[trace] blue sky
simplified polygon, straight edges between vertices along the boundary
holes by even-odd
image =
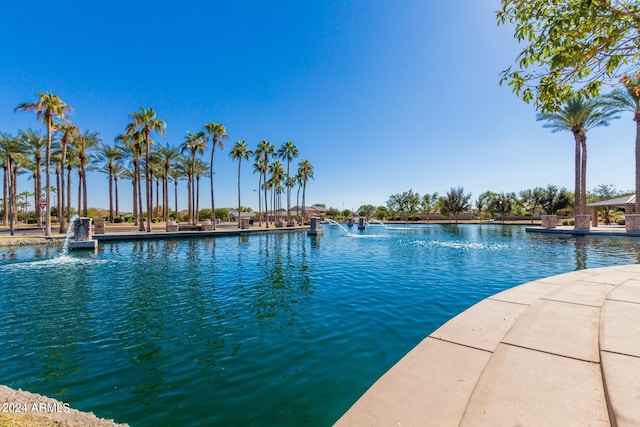
[[[252,149],[264,138],[278,146],[290,139],[300,148],[300,158],[310,160],[316,173],[307,190],[307,204],[319,202],[335,208],[356,208],[363,203],[383,205],[390,195],[408,190],[425,194],[461,186],[475,198],[484,191],[518,191],[552,183],[573,189],[573,140],[570,133],[551,133],[535,120],[535,110],[498,83],[500,71],[512,64],[519,49],[509,27],[496,27],[494,11],[499,8],[499,0],[432,1],[428,0],[208,1],[169,2],[155,1],[67,1],[47,2],[7,2],[0,17],[0,131],[13,134],[24,128],[44,129],[32,113],[13,113],[18,103],[35,101],[37,92],[52,92],[75,108],[71,120],[81,128],[99,132],[104,142],[112,143],[115,136],[123,131],[131,113],[141,106],[152,107],[167,124],[166,135],[153,138],[159,143],[182,144],[187,131],[199,131],[207,121],[223,122],[229,135],[223,151],[216,150],[215,172],[216,207],[237,205],[237,165],[228,154],[234,142],[243,138]],[[589,157],[587,188],[612,183],[619,191],[633,188],[634,123],[628,114],[608,127],[592,131],[588,136]],[[242,204],[257,208],[257,177],[247,162],[242,169]],[[106,175],[94,173],[90,177],[89,205],[108,208]],[[130,210],[130,183],[121,184],[121,210]],[[205,181],[201,189],[201,206],[208,204],[209,186]],[[21,176],[24,190],[32,184]],[[186,210],[186,195],[178,206]]]

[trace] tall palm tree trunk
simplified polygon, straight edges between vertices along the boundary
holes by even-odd
[[[582,155],[581,156],[581,193],[580,200],[581,206],[580,210],[583,215],[587,213],[586,204],[586,181],[587,159],[587,152],[586,135],[583,134],[581,140]]]
[[[47,116],[47,142],[45,154],[46,179],[45,182],[46,187],[45,230],[45,236],[50,238],[51,234],[51,205],[50,176],[51,149],[52,135],[53,121],[53,117],[50,112]]]
[[[58,216],[60,217],[59,232],[61,234],[66,232],[66,212],[67,210],[65,206],[65,181],[64,174],[66,158],[66,154],[67,148],[66,143],[61,142],[61,150],[62,148],[60,163],[61,176],[60,177],[59,205],[61,209]]]
[[[169,200],[168,193],[169,189],[168,176],[168,170],[165,170],[165,173],[163,177],[163,217],[165,222],[168,221],[169,217]]]
[[[634,115],[634,119],[636,122],[636,129],[635,152],[635,192],[636,196],[635,209],[635,213],[640,213],[640,112],[636,111]]]
[[[138,206],[137,211],[139,219],[138,226],[139,224],[139,231],[145,231],[143,213],[142,195],[140,162],[139,156],[136,163],[137,167],[136,176],[136,186],[137,198]]]
[[[132,212],[134,220],[134,225],[138,226],[138,213],[137,190],[137,180],[135,170],[136,170],[135,161],[134,159],[134,173],[132,177],[132,199],[133,205]]]
[[[118,185],[118,181],[117,177],[114,176],[114,180],[115,198],[115,216],[118,217],[120,216],[119,211],[119,200]]]
[[[42,227],[42,217],[39,212],[39,202],[41,194],[42,188],[41,177],[40,173],[41,165],[39,160],[37,160],[36,163],[35,183],[34,194],[34,209],[37,213],[37,221],[38,227]],[[35,208],[36,205],[38,208]]]
[[[113,177],[112,166],[110,163],[109,168],[109,178],[108,176],[109,184],[109,222],[112,223],[114,222],[113,207]]]
[[[77,211],[80,216],[82,213],[82,174],[81,170],[78,170],[78,192],[77,207]]]
[[[200,179],[197,175],[195,181],[196,187],[194,209],[194,225],[196,225],[199,218],[199,185]]]
[[[268,204],[268,193],[266,185],[266,173],[263,181],[264,193],[264,201],[265,221],[265,228],[269,228]]]
[[[574,216],[581,214],[581,182],[581,149],[580,136],[578,132],[574,132],[575,146],[575,152],[574,167],[575,171],[574,190]]]
[[[66,201],[66,205],[65,214],[66,212],[68,222],[70,223],[71,205],[71,196],[72,174],[72,169],[71,167],[67,167],[67,178],[66,185],[67,183],[66,196],[67,200]]]
[[[9,217],[8,209],[9,203],[8,204],[9,184],[8,175],[7,171],[8,167],[8,159],[3,165],[3,225],[7,226]]]
[[[152,178],[150,160],[150,148],[149,135],[147,132],[145,135],[145,149],[146,162],[145,167],[147,183],[146,181],[147,207],[147,232],[151,232],[152,230],[151,222],[153,201],[152,188]]]
[[[215,139],[212,142],[211,162],[210,165],[210,193],[211,197],[212,215],[213,230],[217,229],[216,228],[215,202],[214,195],[214,159],[216,142]]]
[[[178,204],[178,182],[176,179],[174,182],[174,199],[176,220],[179,221]]]
[[[241,181],[240,180],[240,176],[241,168],[240,170],[241,162],[241,158],[242,160],[241,156],[238,160],[238,228],[241,228],[241,204],[240,185]]]
[[[259,227],[263,226],[262,225],[262,197],[260,191],[261,186],[262,182],[262,176],[263,175],[259,174],[259,184],[258,189],[259,209]]]

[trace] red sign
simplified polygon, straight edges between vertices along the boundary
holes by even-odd
[[[41,202],[43,201],[39,202],[39,206],[41,210],[44,210],[46,207],[46,202]]]

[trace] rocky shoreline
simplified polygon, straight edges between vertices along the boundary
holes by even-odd
[[[119,424],[111,420],[98,418],[92,412],[82,412],[70,407],[68,403],[64,403],[48,397],[20,390],[16,390],[0,384],[0,426],[25,427],[125,427],[129,424]]]

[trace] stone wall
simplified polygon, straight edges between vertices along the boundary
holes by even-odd
[[[579,230],[588,230],[590,229],[591,221],[591,215],[589,214],[581,214],[579,215],[575,215],[575,225],[574,229]]]
[[[640,232],[640,214],[626,214],[625,217],[625,227],[627,232]]]
[[[551,229],[556,228],[557,224],[557,215],[541,215],[541,224],[542,228],[549,229]]]

